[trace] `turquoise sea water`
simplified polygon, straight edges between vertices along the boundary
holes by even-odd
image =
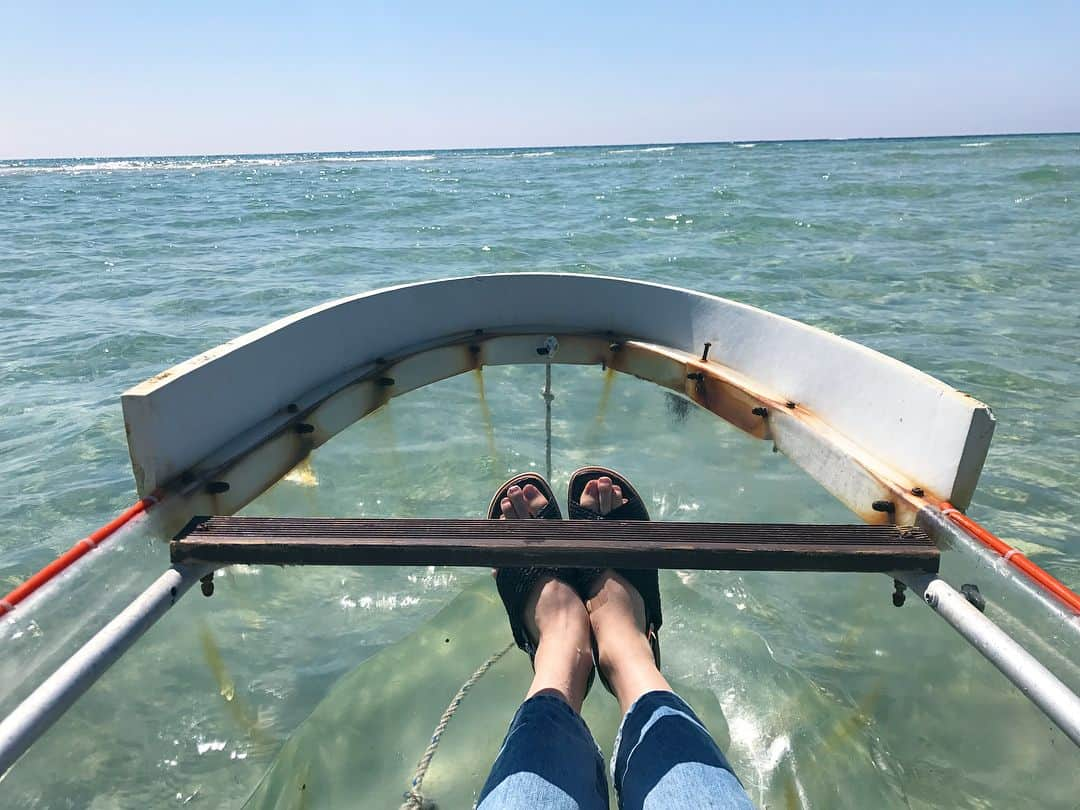
[[[1080,480],[1080,135],[414,153],[0,161],[0,581],[6,590],[134,500],[118,398],[121,391],[172,364],[283,315],[333,298],[396,283],[465,274],[541,270],[605,274],[675,284],[733,298],[839,333],[924,370],[992,405],[1000,422],[971,513],[1074,588],[1080,587],[1080,543],[1075,528]],[[491,652],[504,620],[483,572],[443,569],[249,570],[222,576],[215,599],[188,596],[0,784],[0,805],[18,807],[240,806],[270,770],[251,806],[325,806],[361,794],[360,807],[396,807],[432,727],[463,678]],[[1074,807],[1077,750],[918,604],[895,611],[884,577],[672,573],[665,575],[665,662],[672,675],[726,726],[732,760],[758,804],[773,807]],[[542,369],[506,367],[406,395],[342,435],[248,509],[254,513],[450,516],[477,513],[499,479],[543,461]],[[685,414],[656,388],[587,368],[556,370],[554,477],[558,492],[574,467],[593,461],[618,465],[635,479],[658,518],[696,520],[844,521],[853,518],[781,457],[695,410]],[[62,596],[3,625],[4,644],[14,651],[0,666],[0,710],[5,712],[57,661],[166,565],[165,548],[136,529],[66,582]],[[498,665],[437,756],[431,787],[446,807],[467,806],[526,681],[516,654]],[[612,722],[613,704],[591,696],[598,732]],[[429,641],[448,627],[454,642],[435,651]]]

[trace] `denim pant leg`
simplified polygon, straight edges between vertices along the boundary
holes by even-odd
[[[635,702],[622,721],[612,761],[613,779],[618,794],[620,810],[753,810],[753,805],[720,749],[690,707],[673,692],[655,691],[644,695]]]
[[[601,753],[581,717],[563,700],[555,696],[539,694],[524,702],[514,716],[498,756],[480,794],[478,810],[609,810],[608,790]]]

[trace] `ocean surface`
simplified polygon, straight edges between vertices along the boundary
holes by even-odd
[[[679,285],[735,299],[830,330],[909,363],[992,405],[999,424],[970,513],[1074,588],[1080,587],[1080,135],[509,150],[0,161],[0,590],[7,590],[135,500],[118,397],[124,389],[176,363],[269,321],[334,298],[403,282],[489,272],[546,271],[604,274]],[[286,807],[396,808],[439,716],[466,677],[510,638],[487,572],[437,568],[241,570],[219,575],[215,597],[187,596],[0,783],[0,805],[7,808]],[[890,582],[881,576],[664,572],[664,668],[708,720],[757,804],[763,807],[1076,807],[1077,750],[995,672],[919,603],[892,608]],[[492,368],[408,394],[343,433],[246,509],[251,514],[473,516],[509,472],[544,466],[543,369]],[[779,454],[645,383],[589,368],[554,369],[553,479],[560,493],[571,470],[587,462],[615,465],[632,477],[658,519],[850,522],[855,518]],[[96,553],[45,600],[1,623],[0,711],[6,713],[37,681],[167,565],[166,547],[142,526]],[[424,786],[441,808],[470,807],[528,677],[525,657],[513,650],[486,675],[452,721]],[[614,702],[598,687],[587,703],[587,718],[607,751],[617,718]],[[952,553],[943,568],[956,585],[972,577],[993,600],[1000,586]],[[1046,636],[1039,654],[1075,677],[1076,655]]]

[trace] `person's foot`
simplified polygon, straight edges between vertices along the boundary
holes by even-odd
[[[660,690],[670,691],[670,686],[656,666],[654,654],[646,632],[646,615],[644,601],[636,589],[619,574],[609,569],[601,574],[588,601],[588,611],[591,627],[599,653],[597,663],[625,713],[639,697],[648,692]]]
[[[602,515],[607,515],[610,511],[628,502],[623,496],[621,488],[613,483],[611,478],[607,476],[601,476],[587,482],[581,495],[579,501],[582,507],[593,510]]]
[[[650,691],[663,690],[670,691],[670,686],[656,667],[654,656],[646,633],[647,625],[644,601],[636,589],[615,571],[607,569],[597,579],[587,605],[591,627],[599,652],[598,665],[617,696],[624,714],[640,696]],[[581,495],[580,504],[603,515],[627,502],[619,486],[606,476],[588,481]]]
[[[566,701],[575,711],[579,712],[587,691],[589,676],[593,667],[589,615],[575,590],[565,582],[548,576],[538,581],[525,606],[524,615],[526,630],[537,640],[534,661],[534,679],[527,693],[527,698],[542,692],[557,695]]]
[[[548,575],[537,581],[526,602],[523,612],[524,625],[531,639],[535,640],[534,678],[525,698],[541,693],[557,695],[579,713],[587,690],[589,676],[593,668],[589,616],[579,596],[569,584]],[[511,486],[499,503],[502,519],[526,519],[537,516],[549,501],[533,483],[523,487]]]
[[[508,488],[506,494],[500,501],[501,519],[524,519],[536,516],[547,505],[548,500],[534,484],[526,484],[523,488],[515,485]]]

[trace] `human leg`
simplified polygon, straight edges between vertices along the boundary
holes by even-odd
[[[608,792],[601,754],[579,714],[593,671],[590,629],[587,611],[574,589],[560,578],[561,572],[555,570],[537,575],[535,571],[509,573],[504,568],[497,576],[507,609],[521,612],[510,620],[520,644],[533,657],[534,675],[524,701],[514,717],[494,765],[480,793],[479,810],[524,810],[528,808],[549,808],[553,810],[607,810]],[[513,486],[493,502],[504,519],[529,518],[543,513],[549,502],[537,486],[526,484],[522,487]],[[515,597],[522,582],[531,588],[523,601]]]
[[[589,616],[600,653],[599,665],[625,713],[613,754],[612,775],[621,810],[679,810],[690,807],[702,810],[749,810],[753,805],[724,755],[689,705],[676,695],[657,668],[644,629],[642,600],[622,576],[607,571],[592,604],[601,603]]]
[[[673,692],[658,667],[659,595],[652,572],[618,572],[610,569],[590,575],[583,587],[598,655],[598,665],[605,685],[614,693],[624,714],[613,756],[612,772],[621,810],[673,810],[685,808],[752,808],[752,804],[719,747],[689,706]],[[571,512],[602,519],[617,510],[649,519],[639,496],[623,479],[621,487],[607,475],[597,475],[582,486],[580,481],[570,487]],[[648,604],[634,583],[651,590]]]

